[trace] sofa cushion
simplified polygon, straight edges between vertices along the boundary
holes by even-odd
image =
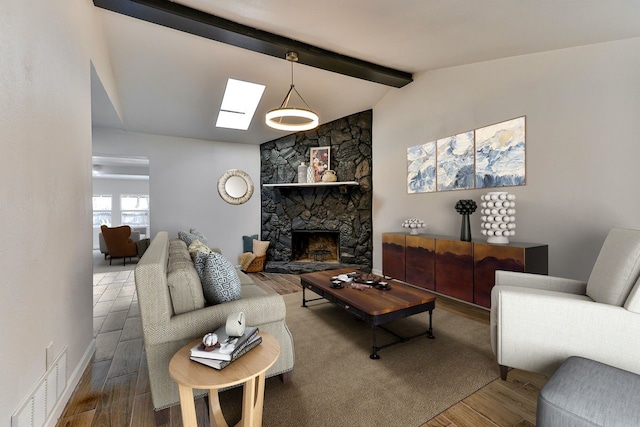
[[[640,274],[640,230],[614,228],[609,233],[602,247],[587,283],[586,294],[596,302],[618,306],[622,306],[629,295]]]
[[[171,238],[169,242],[169,253],[187,249],[187,245],[186,244],[182,239],[178,238]]]
[[[186,244],[187,248],[193,241],[198,240],[198,236],[192,233],[185,231],[178,231],[178,237]]]
[[[247,236],[242,236],[243,242],[243,253],[252,252],[253,250],[253,239],[257,240],[258,239],[258,235],[256,233],[255,235]]]
[[[179,314],[203,308],[205,305],[205,299],[199,277],[192,263],[186,261],[180,268],[176,268],[167,273],[167,283],[169,288],[174,314]]]
[[[189,244],[188,251],[192,259],[195,259],[196,253],[199,251],[205,253],[203,254],[208,254],[212,251],[210,247],[198,240],[194,240],[190,245]]]
[[[265,256],[270,242],[268,241],[261,241],[253,239],[253,253],[257,256],[255,257]]]
[[[201,282],[205,300],[209,305],[223,303],[239,299],[241,297],[240,280],[235,267],[221,255],[215,252],[206,253],[197,250],[195,260],[195,268],[198,273]]]
[[[206,245],[208,245],[208,240],[205,236],[205,235],[195,228],[190,228],[190,233],[196,236],[200,242]]]
[[[241,288],[242,299],[249,298],[254,298],[263,296],[267,294],[267,292],[266,292],[257,285],[253,284],[249,284],[251,285],[243,285]]]

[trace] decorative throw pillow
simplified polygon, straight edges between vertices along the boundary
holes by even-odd
[[[178,231],[178,236],[181,240],[185,242],[186,246],[188,247],[193,241],[198,240],[198,237],[192,233],[184,231]]]
[[[253,239],[253,253],[257,256],[265,256],[270,242],[268,241],[263,241]]]
[[[195,228],[191,228],[190,231],[190,233],[196,236],[200,242],[206,245],[210,244],[209,243],[207,238],[199,231]]]
[[[227,259],[215,252],[205,253],[200,251],[196,251],[196,257],[194,263],[197,272],[200,278],[205,299],[209,305],[222,303],[240,299],[241,295],[241,287],[239,278],[236,269]]]
[[[253,250],[253,241],[254,239],[258,239],[258,235],[256,233],[255,235],[249,236],[242,236],[243,242],[243,253],[252,252]]]
[[[199,251],[205,253],[203,254],[208,254],[211,252],[211,248],[205,244],[198,240],[194,240],[189,246],[188,249],[189,253],[191,256],[191,258],[195,260],[196,254]]]

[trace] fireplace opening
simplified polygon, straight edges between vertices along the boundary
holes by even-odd
[[[299,262],[313,262],[336,263],[340,262],[339,254],[340,252],[340,233],[336,231],[316,230],[294,230],[292,233],[292,251],[291,260]]]

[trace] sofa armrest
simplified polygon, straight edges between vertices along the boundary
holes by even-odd
[[[241,311],[245,313],[246,324],[252,326],[258,326],[274,322],[284,321],[286,313],[285,303],[281,295],[273,293],[251,298],[244,298],[172,316],[166,328],[161,330],[147,331],[145,337],[148,345],[172,342],[200,337],[209,332],[213,332],[219,327],[225,324],[229,314]]]
[[[527,288],[550,290],[551,291],[584,295],[586,294],[586,282],[577,280],[537,274],[516,272],[508,271],[496,270],[495,275],[495,286],[502,285]]]
[[[640,365],[637,361],[637,356],[640,352],[640,337],[637,333],[640,328],[640,316],[621,307],[598,303],[585,296],[535,289],[527,289],[505,286],[495,287],[497,305],[496,319],[496,355],[499,364],[550,375],[568,356],[575,355],[599,361],[640,374]]]

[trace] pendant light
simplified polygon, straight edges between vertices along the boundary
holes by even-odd
[[[296,52],[289,51],[286,55],[286,59],[291,62],[291,83],[290,88],[285,97],[280,107],[269,111],[265,117],[265,123],[270,127],[278,130],[289,131],[304,131],[316,128],[319,124],[319,116],[313,111],[295,88],[293,76],[293,63],[298,61],[298,56]],[[294,92],[300,98],[307,108],[307,109],[291,107],[288,105],[291,97]]]

